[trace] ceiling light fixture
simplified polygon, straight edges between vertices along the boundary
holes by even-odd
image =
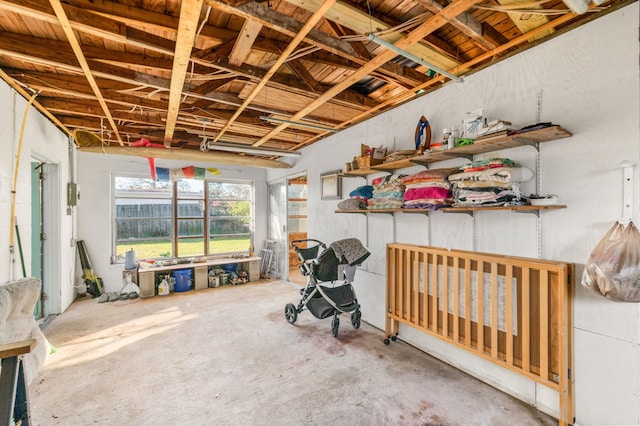
[[[272,149],[265,149],[233,145],[229,145],[218,143],[208,142],[208,149],[213,150],[251,154],[260,155],[266,155],[288,157],[300,157],[302,153],[298,152],[291,151]]]
[[[368,33],[368,39],[388,49],[393,51],[398,54],[417,63],[429,68],[429,69],[446,76],[452,80],[460,83],[463,82],[463,79],[427,62],[420,58],[406,51],[401,49],[390,43],[376,36],[372,33]]]
[[[260,116],[261,120],[265,121],[290,124],[296,126],[305,127],[325,131],[334,133],[338,133],[338,130],[318,125],[309,123],[293,121],[289,120],[266,116]]]

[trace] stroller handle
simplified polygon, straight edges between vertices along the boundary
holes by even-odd
[[[316,239],[301,239],[297,240],[292,240],[290,243],[293,249],[298,248],[296,245],[298,243],[313,242],[317,243],[324,249],[326,249],[326,245],[323,242]]]

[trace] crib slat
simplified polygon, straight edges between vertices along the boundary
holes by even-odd
[[[420,252],[413,251],[412,273],[412,277],[411,281],[412,285],[412,311],[411,320],[413,324],[419,325],[420,318],[419,311],[419,272]]]
[[[456,256],[453,259],[453,322],[453,339],[455,342],[459,342],[459,319],[460,317],[459,306],[459,258],[460,257]]]
[[[407,320],[411,321],[410,312],[411,292],[410,288],[411,284],[411,253],[409,250],[405,250],[404,255],[403,279],[402,283],[403,291],[403,313],[402,317]]]
[[[423,252],[423,307],[423,326],[425,330],[429,328],[429,302],[428,289],[429,277],[428,273],[429,259],[430,254]]]
[[[497,263],[493,262],[491,264],[491,341],[490,345],[491,349],[491,354],[494,358],[498,358],[498,326],[499,328],[498,319],[498,267]]]
[[[477,310],[478,314],[477,323],[477,341],[478,345],[477,347],[480,352],[484,352],[484,264],[483,260],[479,259],[478,262],[478,285]]]
[[[449,256],[442,256],[442,271],[443,276],[442,281],[442,335],[448,338],[448,291],[449,285],[448,262]]]
[[[438,308],[438,274],[437,261],[438,255],[434,254],[432,256],[431,268],[432,266],[432,278],[431,282],[432,286],[432,300],[433,302],[431,308],[431,330],[437,334],[438,326],[437,316]]]
[[[465,346],[472,348],[471,337],[471,321],[472,323],[471,313],[471,259],[467,258],[465,261],[465,284],[464,282],[465,288]]]
[[[525,372],[530,373],[530,302],[531,304],[530,295],[530,269],[525,267],[526,268],[522,268],[522,367]]]
[[[513,265],[509,264],[506,267],[506,281],[505,285],[506,291],[505,290],[506,316],[506,361],[508,365],[513,365],[513,338],[514,340],[513,331]]]
[[[540,332],[539,342],[540,352],[540,376],[545,380],[549,380],[549,272],[543,269],[540,273],[540,318],[539,322]]]
[[[404,260],[408,250],[400,250],[400,261],[398,264],[398,286],[397,284],[398,291],[397,300],[398,306],[397,313],[400,318],[404,318],[404,285],[405,267]]]

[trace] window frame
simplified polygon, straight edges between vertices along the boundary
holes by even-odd
[[[222,256],[248,252],[249,247],[244,250],[215,253],[210,253],[210,245],[214,238],[210,234],[209,225],[211,220],[217,217],[209,217],[209,205],[212,200],[217,200],[209,197],[208,186],[210,182],[249,185],[249,199],[236,199],[220,198],[221,201],[249,201],[249,216],[241,216],[249,219],[249,246],[254,246],[255,232],[255,205],[256,201],[255,190],[255,182],[251,180],[211,178],[203,180],[203,198],[179,198],[178,181],[170,181],[171,193],[169,199],[171,203],[171,217],[167,218],[171,223],[170,239],[171,243],[171,257],[176,259],[190,257],[189,255],[180,255],[177,242],[195,238],[202,238],[203,242],[202,252],[208,257]],[[117,195],[116,184],[117,178],[149,179],[148,175],[133,173],[111,172],[111,264],[117,264],[124,263],[124,256],[118,256],[117,249],[117,200],[129,198]],[[205,203],[202,218],[178,217],[178,201],[185,201],[191,200]],[[178,224],[180,220],[189,220],[192,219],[203,220],[203,236],[179,236],[179,229]],[[220,216],[219,218],[233,218],[236,216]],[[144,194],[134,198],[146,198]],[[161,197],[149,197],[151,199],[161,199]],[[162,256],[154,259],[167,259]]]

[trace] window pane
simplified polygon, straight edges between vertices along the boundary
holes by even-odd
[[[204,237],[204,220],[198,219],[178,219],[178,236],[181,237],[191,236],[195,236]]]
[[[191,217],[200,218],[204,218],[204,201],[188,200],[178,200],[178,218],[193,218]]]
[[[209,244],[209,254],[221,254],[237,252],[247,252],[250,245],[250,234],[245,236],[225,236],[211,237]]]
[[[156,198],[171,198],[173,193],[171,182],[160,182],[145,178],[133,177],[125,177],[119,176],[115,178],[115,197],[133,197]]]
[[[186,179],[182,179],[177,181],[177,198],[181,199],[188,198],[204,199],[204,180]]]
[[[238,216],[249,217],[250,215],[250,201],[241,201],[219,200],[209,200],[209,216],[211,217],[215,216],[220,217]]]
[[[126,251],[133,249],[138,259],[155,258],[166,256],[172,256],[172,191],[172,185],[168,182],[155,182],[150,179],[131,177],[115,177],[115,231],[116,261],[123,261]]]
[[[222,218],[210,219],[209,224],[209,232],[210,236],[218,236],[225,235],[232,236],[240,234],[250,234],[250,217],[226,217]]]
[[[289,201],[288,204],[288,215],[291,216],[303,215],[307,215],[307,202],[305,201]]]
[[[288,219],[288,231],[291,232],[307,232],[307,220],[305,219],[290,219],[292,218]]]
[[[182,238],[178,240],[178,257],[187,257],[200,256],[204,255],[204,238]]]
[[[210,199],[223,199],[246,200],[251,200],[251,191],[252,185],[244,183],[216,182],[208,182],[208,194]]]

